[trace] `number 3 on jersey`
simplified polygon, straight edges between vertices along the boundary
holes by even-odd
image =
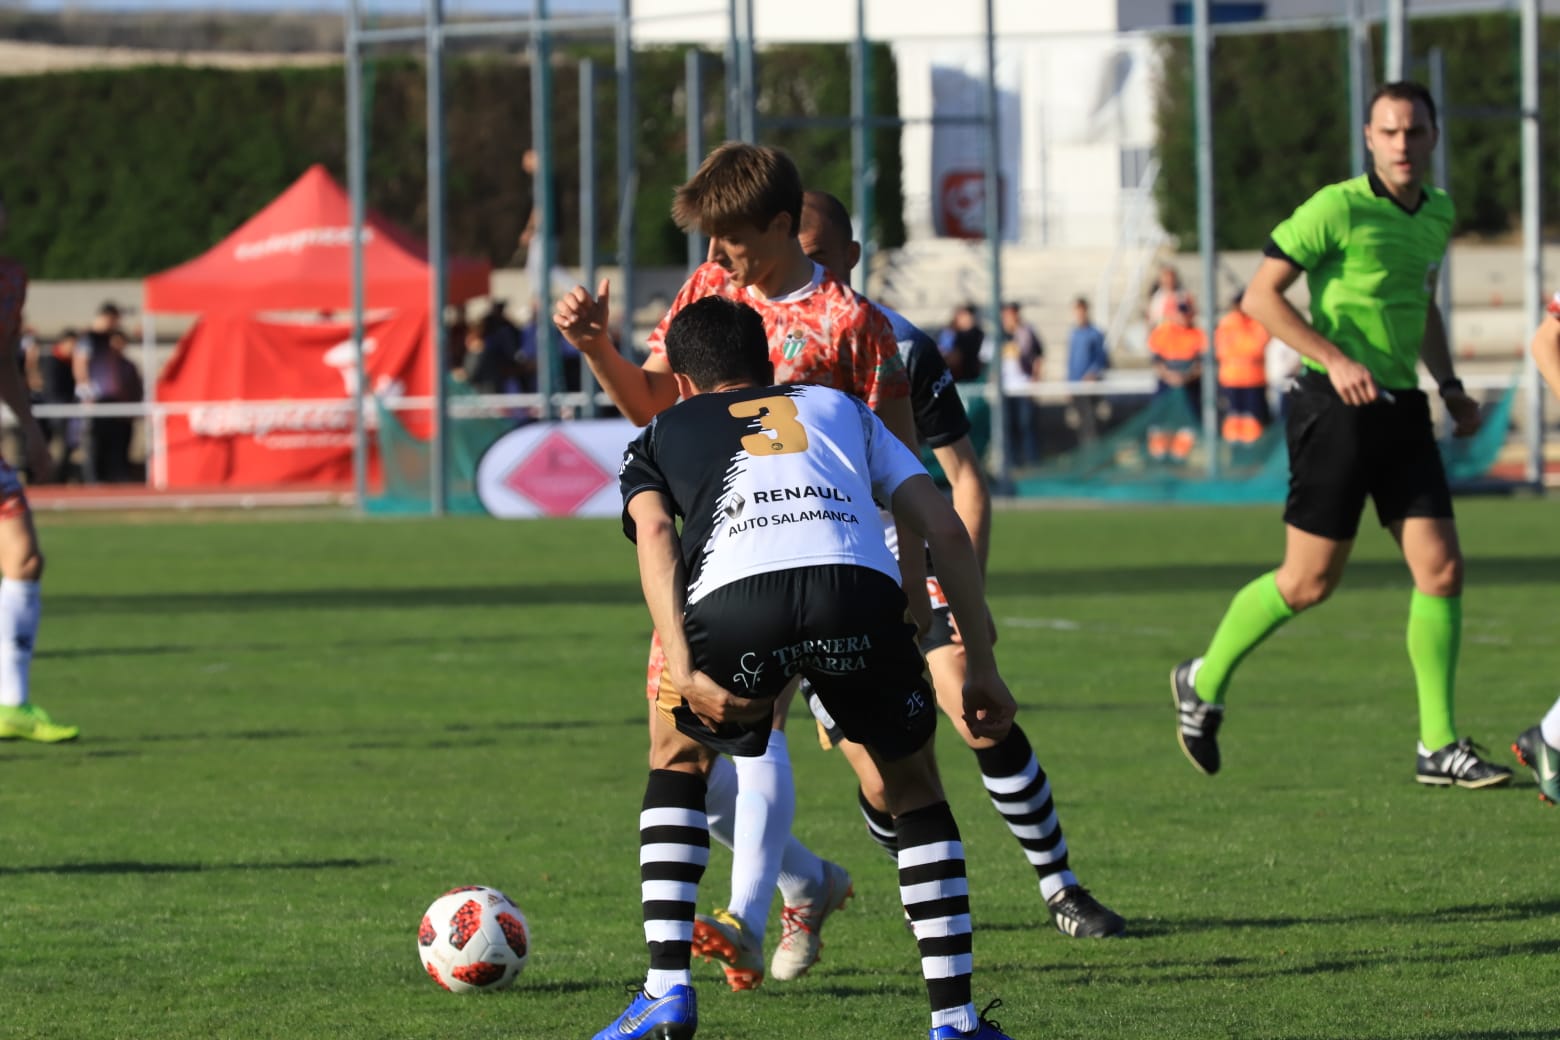
[[[741,439],[742,448],[754,456],[787,454],[805,451],[808,445],[806,431],[797,419],[797,407],[789,397],[773,396],[740,402],[730,406],[728,410],[733,417],[755,419],[763,432],[747,435]]]

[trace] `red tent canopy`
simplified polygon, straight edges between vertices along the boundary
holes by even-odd
[[[351,306],[351,234],[350,201],[344,189],[317,163],[275,200],[205,254],[144,280],[146,310],[167,313],[247,312],[293,310],[342,310]],[[373,212],[366,214],[363,238],[365,307],[427,309],[430,271],[425,245]],[[450,257],[446,299],[455,304],[490,292],[490,265],[484,261]]]

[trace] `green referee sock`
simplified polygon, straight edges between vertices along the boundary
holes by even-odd
[[[1407,647],[1416,679],[1420,724],[1420,738],[1426,749],[1434,751],[1456,741],[1453,719],[1455,676],[1459,653],[1462,622],[1461,596],[1439,597],[1424,594],[1416,589],[1412,595],[1407,632]]]
[[[1268,572],[1249,583],[1236,594],[1204,655],[1193,681],[1199,698],[1208,703],[1222,704],[1230,676],[1243,658],[1269,635],[1295,614],[1278,590],[1275,572]]]

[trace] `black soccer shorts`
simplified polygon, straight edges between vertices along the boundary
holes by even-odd
[[[695,667],[735,694],[763,698],[776,696],[795,675],[805,676],[844,735],[890,760],[903,758],[920,749],[935,733],[936,704],[901,587],[895,580],[869,567],[829,565],[786,569],[748,577],[720,587],[687,608],[684,619]],[[727,725],[714,732],[695,716],[664,679],[658,704],[680,731],[723,753],[752,756],[764,754],[772,724]]]
[[[1381,398],[1365,407],[1344,404],[1324,372],[1306,371],[1290,391],[1287,433],[1290,467],[1290,482],[1284,522],[1306,532],[1340,542],[1355,538],[1367,495],[1374,501],[1379,522],[1385,527],[1405,518],[1452,518],[1452,497],[1435,437],[1427,396],[1417,389],[1390,389],[1394,402]]]

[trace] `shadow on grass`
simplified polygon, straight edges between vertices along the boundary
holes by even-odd
[[[357,738],[341,747],[359,751],[443,749],[496,746],[502,742],[494,737],[429,736],[434,732],[450,734],[516,732],[522,735],[623,727],[644,730],[646,717],[636,716],[618,720],[555,719],[551,720],[498,720],[480,723],[453,723],[444,725],[437,730],[392,730],[362,728],[348,731],[348,735]],[[149,734],[127,737],[98,739],[72,744],[69,748],[80,749],[83,757],[132,757],[140,753],[131,749],[137,744],[202,743],[237,741],[307,740],[318,739],[335,747],[342,734],[340,729],[324,728],[317,730],[278,728],[226,732],[200,731]]]
[[[1477,1029],[1446,1032],[1439,1029],[1432,1033],[1418,1034],[1438,1040],[1554,1040],[1557,1034],[1555,1028],[1534,1030],[1520,1029],[1499,1029],[1491,1030]],[[1320,1037],[1313,1035],[1281,1037],[1274,1040],[1332,1040],[1332,1037]],[[1337,1040],[1375,1040],[1375,1038],[1354,1033],[1337,1035]],[[1394,1040],[1389,1037],[1383,1037],[1382,1040]]]
[[[1268,917],[1195,918],[1138,920],[1131,922],[1129,935],[1136,937],[1158,937],[1208,931],[1227,931],[1237,929],[1279,929],[1320,925],[1383,924],[1414,922],[1424,924],[1490,922],[1528,920],[1538,917],[1560,915],[1560,897],[1507,903],[1473,904],[1398,913],[1371,913],[1322,916],[1285,915]],[[1004,923],[985,927],[994,931],[1023,929],[1029,925]]]
[[[189,614],[332,610],[416,609],[475,607],[520,607],[590,605],[641,605],[641,590],[636,580],[610,583],[564,583],[406,587],[360,587],[275,590],[226,590],[113,594],[56,594],[48,600],[50,618],[103,614]]]
[[[997,570],[987,576],[987,591],[993,595],[1047,595],[1084,596],[1135,593],[1203,591],[1234,591],[1279,562],[1277,554],[1271,559],[1247,562],[1197,563],[1171,563],[1021,571]],[[1471,559],[1467,565],[1467,578],[1471,585],[1549,585],[1560,581],[1560,556]],[[1367,560],[1351,562],[1343,579],[1342,588],[1400,588],[1406,592],[1412,587],[1405,564],[1395,560]]]
[[[107,647],[82,647],[36,651],[35,659],[69,660],[122,657],[168,656],[186,654],[217,655],[225,653],[284,653],[296,651],[300,645],[307,645],[312,652],[325,653],[342,650],[395,648],[402,649],[418,646],[434,647],[447,651],[452,643],[447,635],[419,638],[402,638],[396,637],[318,640],[301,637],[297,640],[260,642],[218,642],[195,644],[162,644]]]
[[[269,863],[179,863],[132,860],[24,866],[0,866],[0,875],[52,875],[75,876],[203,873],[221,871],[268,871],[357,869],[390,865],[391,859],[359,859],[307,860]]]

